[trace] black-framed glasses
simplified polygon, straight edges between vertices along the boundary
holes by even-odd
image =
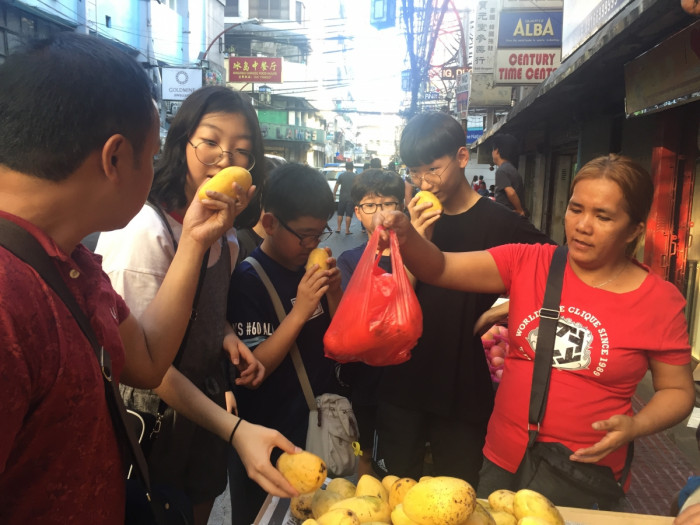
[[[223,159],[224,154],[228,155],[230,163],[235,166],[241,167],[250,170],[255,166],[255,159],[251,152],[243,149],[235,149],[231,151],[225,151],[215,142],[207,140],[201,142],[195,146],[189,139],[188,142],[193,148],[197,159],[203,164],[209,166],[217,164]]]
[[[366,214],[374,214],[378,209],[391,211],[396,210],[400,203],[396,201],[388,201],[390,202],[378,203],[370,203],[358,204],[358,207]]]
[[[434,167],[429,168],[422,173],[418,170],[414,168],[408,168],[408,172],[412,183],[416,186],[420,187],[423,181],[424,181],[432,185],[439,185],[441,182],[441,175],[443,174],[456,158],[457,157],[452,157],[449,163],[445,167],[441,169]]]
[[[298,238],[301,246],[305,248],[315,248],[319,243],[328,239],[333,233],[327,224],[324,231],[319,234],[314,234],[302,235],[298,233],[291,228],[283,221],[278,216],[277,219],[284,228]]]

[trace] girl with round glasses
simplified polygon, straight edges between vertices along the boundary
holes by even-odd
[[[249,466],[249,475],[267,491],[288,496],[295,492],[269,462],[270,452],[275,446],[292,453],[295,447],[278,432],[239,420],[233,413],[233,399],[226,396],[230,386],[223,360],[230,360],[239,370],[238,385],[258,386],[265,369],[233,332],[226,319],[228,285],[239,250],[234,228],[210,249],[203,281],[195,309],[197,314],[191,325],[177,368],[171,367],[157,390],[141,390],[123,387],[121,392],[127,406],[155,415],[166,404],[162,428],[152,445],[148,459],[152,482],[174,486],[184,491],[193,504],[195,524],[206,524],[215,498],[225,490],[227,457],[230,446],[235,446],[244,463]],[[222,169],[234,165],[250,169],[254,186],[246,193],[237,187],[235,227],[253,227],[260,215],[259,189],[266,175],[261,132],[255,111],[244,95],[223,87],[211,86],[197,90],[186,99],[172,122],[160,157],[156,162],[154,179],[148,203],[124,229],[101,234],[96,251],[103,255],[103,268],[134,313],[140,313],[156,294],[175,253],[182,229],[181,220],[200,186]]]

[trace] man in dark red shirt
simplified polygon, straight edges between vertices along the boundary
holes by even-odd
[[[156,388],[173,359],[187,326],[203,257],[208,247],[232,226],[238,204],[231,198],[215,193],[203,202],[196,199],[184,218],[183,233],[175,257],[157,296],[139,319],[134,318],[101,269],[99,259],[80,244],[81,239],[92,232],[122,228],[144,204],[153,178],[152,157],[159,151],[159,119],[151,95],[151,84],[140,64],[104,40],[65,31],[10,55],[0,69],[0,215],[25,229],[41,243],[89,320],[99,341],[111,355],[115,379],[140,388]],[[63,302],[31,267],[0,247],[0,471],[0,524],[124,523],[124,471],[120,449],[106,403],[102,376],[94,352]]]

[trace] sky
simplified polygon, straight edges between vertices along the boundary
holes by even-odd
[[[317,25],[317,31],[312,38],[326,38],[330,34],[344,32],[353,36],[348,45],[351,49],[347,54],[349,64],[353,73],[350,79],[351,86],[329,92],[324,95],[347,100],[348,91],[352,95],[356,109],[363,111],[373,111],[396,113],[401,107],[401,102],[408,95],[401,90],[401,71],[408,68],[406,41],[398,19],[396,27],[379,30],[370,25],[370,0],[345,0],[347,27],[340,27],[334,23],[335,13],[322,10],[329,4],[321,0],[308,1],[309,6],[321,11],[325,26]],[[473,4],[475,0],[453,0],[457,9],[464,9]],[[323,43],[317,40],[311,45],[316,49],[320,49]],[[326,102],[318,101],[324,107]],[[453,22],[455,16],[450,12]],[[398,6],[402,0],[396,0]],[[326,71],[324,75],[333,73]]]

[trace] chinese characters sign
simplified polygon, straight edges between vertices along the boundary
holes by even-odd
[[[474,41],[473,68],[473,73],[493,73],[494,69],[494,59],[496,47],[497,29],[497,16],[498,0],[478,0],[477,5],[475,19],[473,43]]]
[[[278,83],[282,83],[282,58],[254,57],[245,57],[235,56],[229,58],[229,82],[251,82]]]

